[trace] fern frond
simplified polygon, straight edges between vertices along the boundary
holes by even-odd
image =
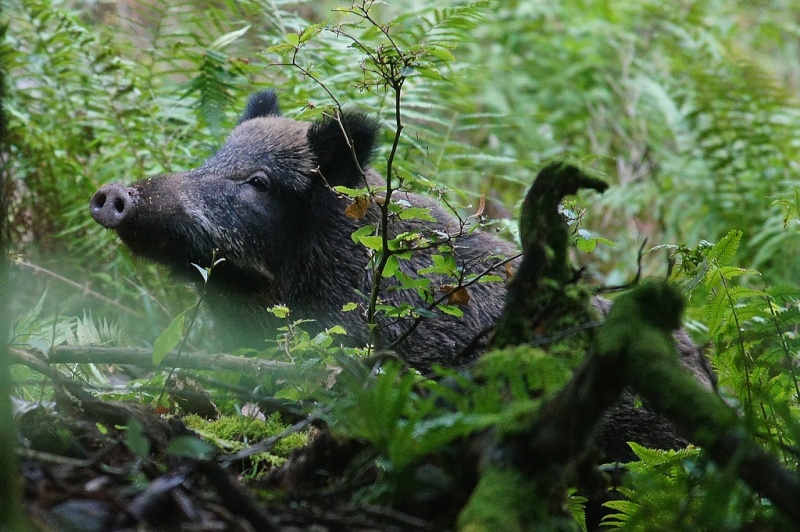
[[[707,255],[708,259],[714,261],[721,266],[726,266],[732,263],[738,250],[743,233],[738,230],[732,230],[710,249]]]
[[[202,122],[207,125],[215,138],[222,139],[222,125],[227,111],[232,105],[235,100],[234,91],[240,79],[236,72],[229,69],[229,56],[218,50],[209,47],[203,54],[196,76],[184,85],[183,97],[197,96],[195,104]]]

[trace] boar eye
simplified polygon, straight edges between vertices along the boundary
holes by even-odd
[[[251,186],[260,192],[266,192],[268,189],[268,185],[267,176],[263,172],[259,171],[249,176],[245,183]]]

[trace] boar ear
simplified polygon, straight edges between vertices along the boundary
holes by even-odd
[[[308,135],[309,146],[316,156],[322,176],[332,185],[358,186],[361,182],[361,174],[358,167],[364,171],[372,156],[377,133],[381,127],[378,122],[362,114],[354,113],[345,113],[341,115],[341,121],[335,119],[327,118],[315,123],[309,128]],[[352,150],[343,131],[347,131],[349,137],[352,141]],[[354,153],[358,162],[357,166],[353,158]]]
[[[238,124],[257,117],[276,116],[280,116],[280,111],[276,94],[273,90],[264,90],[251,95],[248,101],[244,112]]]

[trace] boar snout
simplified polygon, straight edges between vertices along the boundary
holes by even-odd
[[[125,186],[117,183],[102,186],[94,195],[90,201],[90,212],[95,221],[107,228],[112,229],[117,229],[133,210],[133,201]]]

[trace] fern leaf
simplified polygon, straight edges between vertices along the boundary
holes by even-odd
[[[743,233],[738,230],[732,230],[708,251],[707,259],[714,261],[722,266],[731,264],[738,250]]]
[[[729,307],[726,293],[724,289],[719,289],[710,292],[704,311],[705,320],[708,328],[708,334],[710,338],[716,338],[722,329],[726,319],[729,315],[728,311]]]

